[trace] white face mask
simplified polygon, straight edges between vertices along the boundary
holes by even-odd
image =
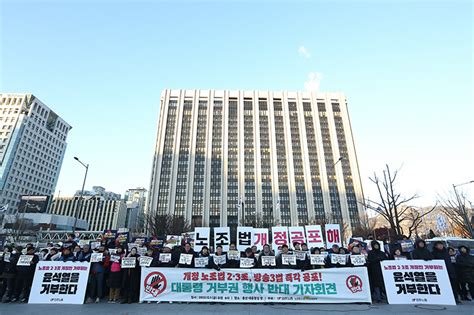
[[[18,251],[14,250],[13,249],[12,254],[16,254],[17,252]]]

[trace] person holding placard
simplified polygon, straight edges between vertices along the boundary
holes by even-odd
[[[370,286],[374,294],[375,302],[380,303],[382,298],[382,294],[385,290],[384,287],[384,283],[382,271],[380,262],[387,259],[385,252],[381,250],[379,242],[375,240],[371,242],[371,246],[372,250],[369,251],[367,259],[368,265],[369,278]]]
[[[235,243],[230,243],[229,247],[229,251],[227,253],[227,262],[225,266],[225,268],[239,268],[240,266],[240,260],[241,254],[238,250]]]
[[[308,269],[324,269],[327,263],[326,261],[327,257],[325,257],[324,259],[318,258],[323,261],[320,262],[322,263],[316,264],[311,264],[311,256],[310,258],[310,268]],[[321,249],[316,247],[311,250],[311,255],[322,255]]]
[[[194,268],[194,259],[197,255],[193,248],[192,248],[190,243],[186,243],[182,249],[179,260],[178,267],[183,268]],[[186,258],[190,257],[190,259]]]
[[[365,267],[367,266],[366,257],[361,252],[361,245],[359,244],[354,244],[352,248],[350,256],[349,255],[348,267]]]
[[[90,245],[86,244],[83,248],[81,252],[79,253],[78,258],[77,260],[81,262],[88,261],[86,262],[90,262],[90,257],[91,259],[92,252],[90,248]]]
[[[203,246],[201,250],[198,255],[199,258],[207,258],[207,263],[205,267],[206,268],[211,268],[216,270],[220,270],[220,267],[215,264],[211,256],[210,255],[209,250],[207,246]]]
[[[117,247],[116,253],[110,256],[110,262],[109,285],[109,303],[116,303],[120,298],[120,292],[122,287],[122,283],[123,275],[121,267],[121,260],[124,255],[123,247]]]
[[[341,249],[337,244],[333,244],[333,245],[329,251],[328,257],[327,259],[327,263],[326,267],[329,268],[335,268],[342,267],[346,267],[346,265],[341,265],[336,257],[339,255],[343,254],[342,252],[341,254]]]
[[[138,263],[138,259],[140,256],[137,252],[137,248],[133,247],[130,252],[126,257],[130,257],[135,258],[135,268],[123,268],[123,272],[124,276],[122,286],[124,289],[124,298],[122,304],[129,303],[127,304],[138,302],[140,287],[141,268]]]
[[[253,268],[257,267],[258,263],[258,261],[255,257],[253,252],[251,248],[250,247],[245,250],[245,257],[242,257],[241,260],[240,264],[240,268]],[[244,265],[242,264],[242,260],[244,260]]]
[[[92,303],[95,299],[95,303],[99,303],[100,299],[104,297],[104,278],[105,272],[108,267],[110,263],[110,257],[105,255],[105,247],[101,244],[95,253],[102,254],[102,258],[98,261],[94,262],[91,262],[89,280],[88,292],[88,296],[87,303]]]
[[[312,269],[311,267],[309,253],[310,253],[308,247],[306,243],[302,243],[301,246],[301,251],[298,253],[296,253],[297,257],[297,269],[299,269],[302,271]]]
[[[223,252],[223,248],[220,244],[216,247],[216,251],[214,255],[213,260],[214,264],[220,268],[225,268],[225,267],[227,264],[227,257],[226,253]]]
[[[157,267],[175,267],[177,264],[179,257],[177,257],[176,253],[172,253],[171,249],[169,245],[165,245],[162,249],[160,253],[159,252],[152,263],[152,266]]]
[[[266,243],[263,247],[263,249],[260,254],[258,258],[258,264],[259,268],[276,268],[276,259],[275,254],[271,250],[269,245],[267,244]],[[265,263],[263,261],[263,257],[273,257],[273,258],[275,261],[275,265],[271,266],[265,265]]]
[[[293,253],[289,251],[289,249],[288,245],[284,244],[281,247],[281,252],[276,258],[276,260],[277,268],[282,269],[293,269],[297,268],[296,257]]]
[[[35,247],[28,247],[26,250],[26,255],[22,255],[19,257],[22,258],[25,256],[27,265],[20,264],[21,260],[20,258],[16,267],[17,269],[17,277],[16,279],[14,300],[20,300],[21,302],[25,302],[28,300],[33,279],[36,267],[36,265],[39,261],[39,257],[35,253]]]

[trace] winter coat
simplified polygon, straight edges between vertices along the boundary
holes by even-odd
[[[36,265],[39,261],[39,256],[37,255],[32,255],[33,257],[31,262],[33,263],[28,266],[16,266],[17,272],[18,272],[18,276],[24,278],[33,278],[35,272],[36,266]]]
[[[426,247],[426,243],[422,240],[418,240],[416,243],[416,247],[411,254],[413,260],[431,260],[433,259],[433,255],[431,253]],[[419,245],[417,245],[421,243],[424,243],[425,246],[423,247],[419,247]]]
[[[432,253],[433,259],[438,260],[444,260],[448,273],[449,277],[452,278],[456,278],[456,272],[455,267],[452,262],[449,254],[446,248],[443,248],[443,250],[439,250],[435,247],[433,247]]]
[[[188,251],[190,252],[186,252],[184,248],[183,249],[180,253],[181,254],[189,254],[193,256],[192,260],[191,265],[184,264],[180,264],[179,261],[180,256],[178,256],[178,267],[183,268],[194,268],[194,258],[198,256],[197,255],[195,251],[192,248]]]
[[[458,270],[459,276],[459,281],[465,283],[474,283],[474,256],[470,255],[470,251],[468,247],[464,246],[459,247],[459,254],[456,258],[456,266]],[[463,254],[460,250],[461,247],[465,247],[467,249],[467,253]]]
[[[87,261],[85,262],[90,262],[90,260],[92,252],[89,250],[87,253],[83,251],[81,251],[77,257],[77,260],[81,262]]]
[[[380,262],[387,259],[386,253],[379,249],[375,249],[374,245],[379,243],[376,241],[371,241],[372,250],[368,254],[367,261],[368,265],[369,279],[371,287],[384,287],[383,275]]]

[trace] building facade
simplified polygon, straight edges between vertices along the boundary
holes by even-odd
[[[125,227],[125,223],[127,214],[127,210],[125,202],[121,200],[119,194],[108,193],[107,196],[119,196],[118,198],[107,198],[100,194],[95,195],[93,194],[94,188],[88,195],[84,195],[80,208],[78,211],[78,218],[87,222],[91,231],[102,231],[108,229],[116,229]],[[71,197],[60,197],[54,198],[49,211],[50,214],[75,217],[76,209],[78,206],[80,198],[79,196],[75,196]]]
[[[164,90],[161,95],[160,112],[147,211],[184,216],[193,226],[232,226],[239,225],[270,226],[275,225],[292,226],[323,222],[346,223],[349,228],[357,227],[362,210],[363,195],[357,159],[345,96],[339,93],[289,92],[206,90]]]
[[[143,232],[144,230],[146,198],[147,198],[147,190],[144,188],[136,188],[132,189],[128,189],[125,194],[124,199],[127,209],[127,215],[125,225],[131,232]]]
[[[71,126],[37,98],[31,94],[0,93],[0,207],[7,213],[16,213],[22,196],[51,196],[54,192],[61,168],[66,147],[66,140]]]

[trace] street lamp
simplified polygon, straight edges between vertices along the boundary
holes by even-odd
[[[471,237],[474,237],[474,233],[471,222],[467,216],[467,213],[463,201],[462,203],[460,197],[458,194],[456,188],[457,187],[469,184],[474,183],[474,180],[472,180],[467,182],[455,185],[455,184],[452,185],[454,190],[457,201],[459,205],[462,210],[462,215],[468,229],[471,235]]]
[[[74,157],[75,160],[79,162],[82,166],[84,166],[86,170],[85,173],[82,188],[78,203],[77,204],[75,210],[74,219],[74,223],[72,232],[75,233],[79,211],[81,209],[84,190],[85,185],[88,172],[89,164],[86,164],[81,161],[80,161],[78,157]]]
[[[341,156],[333,165],[333,167],[335,167],[337,163],[341,162],[343,160],[343,156]]]

